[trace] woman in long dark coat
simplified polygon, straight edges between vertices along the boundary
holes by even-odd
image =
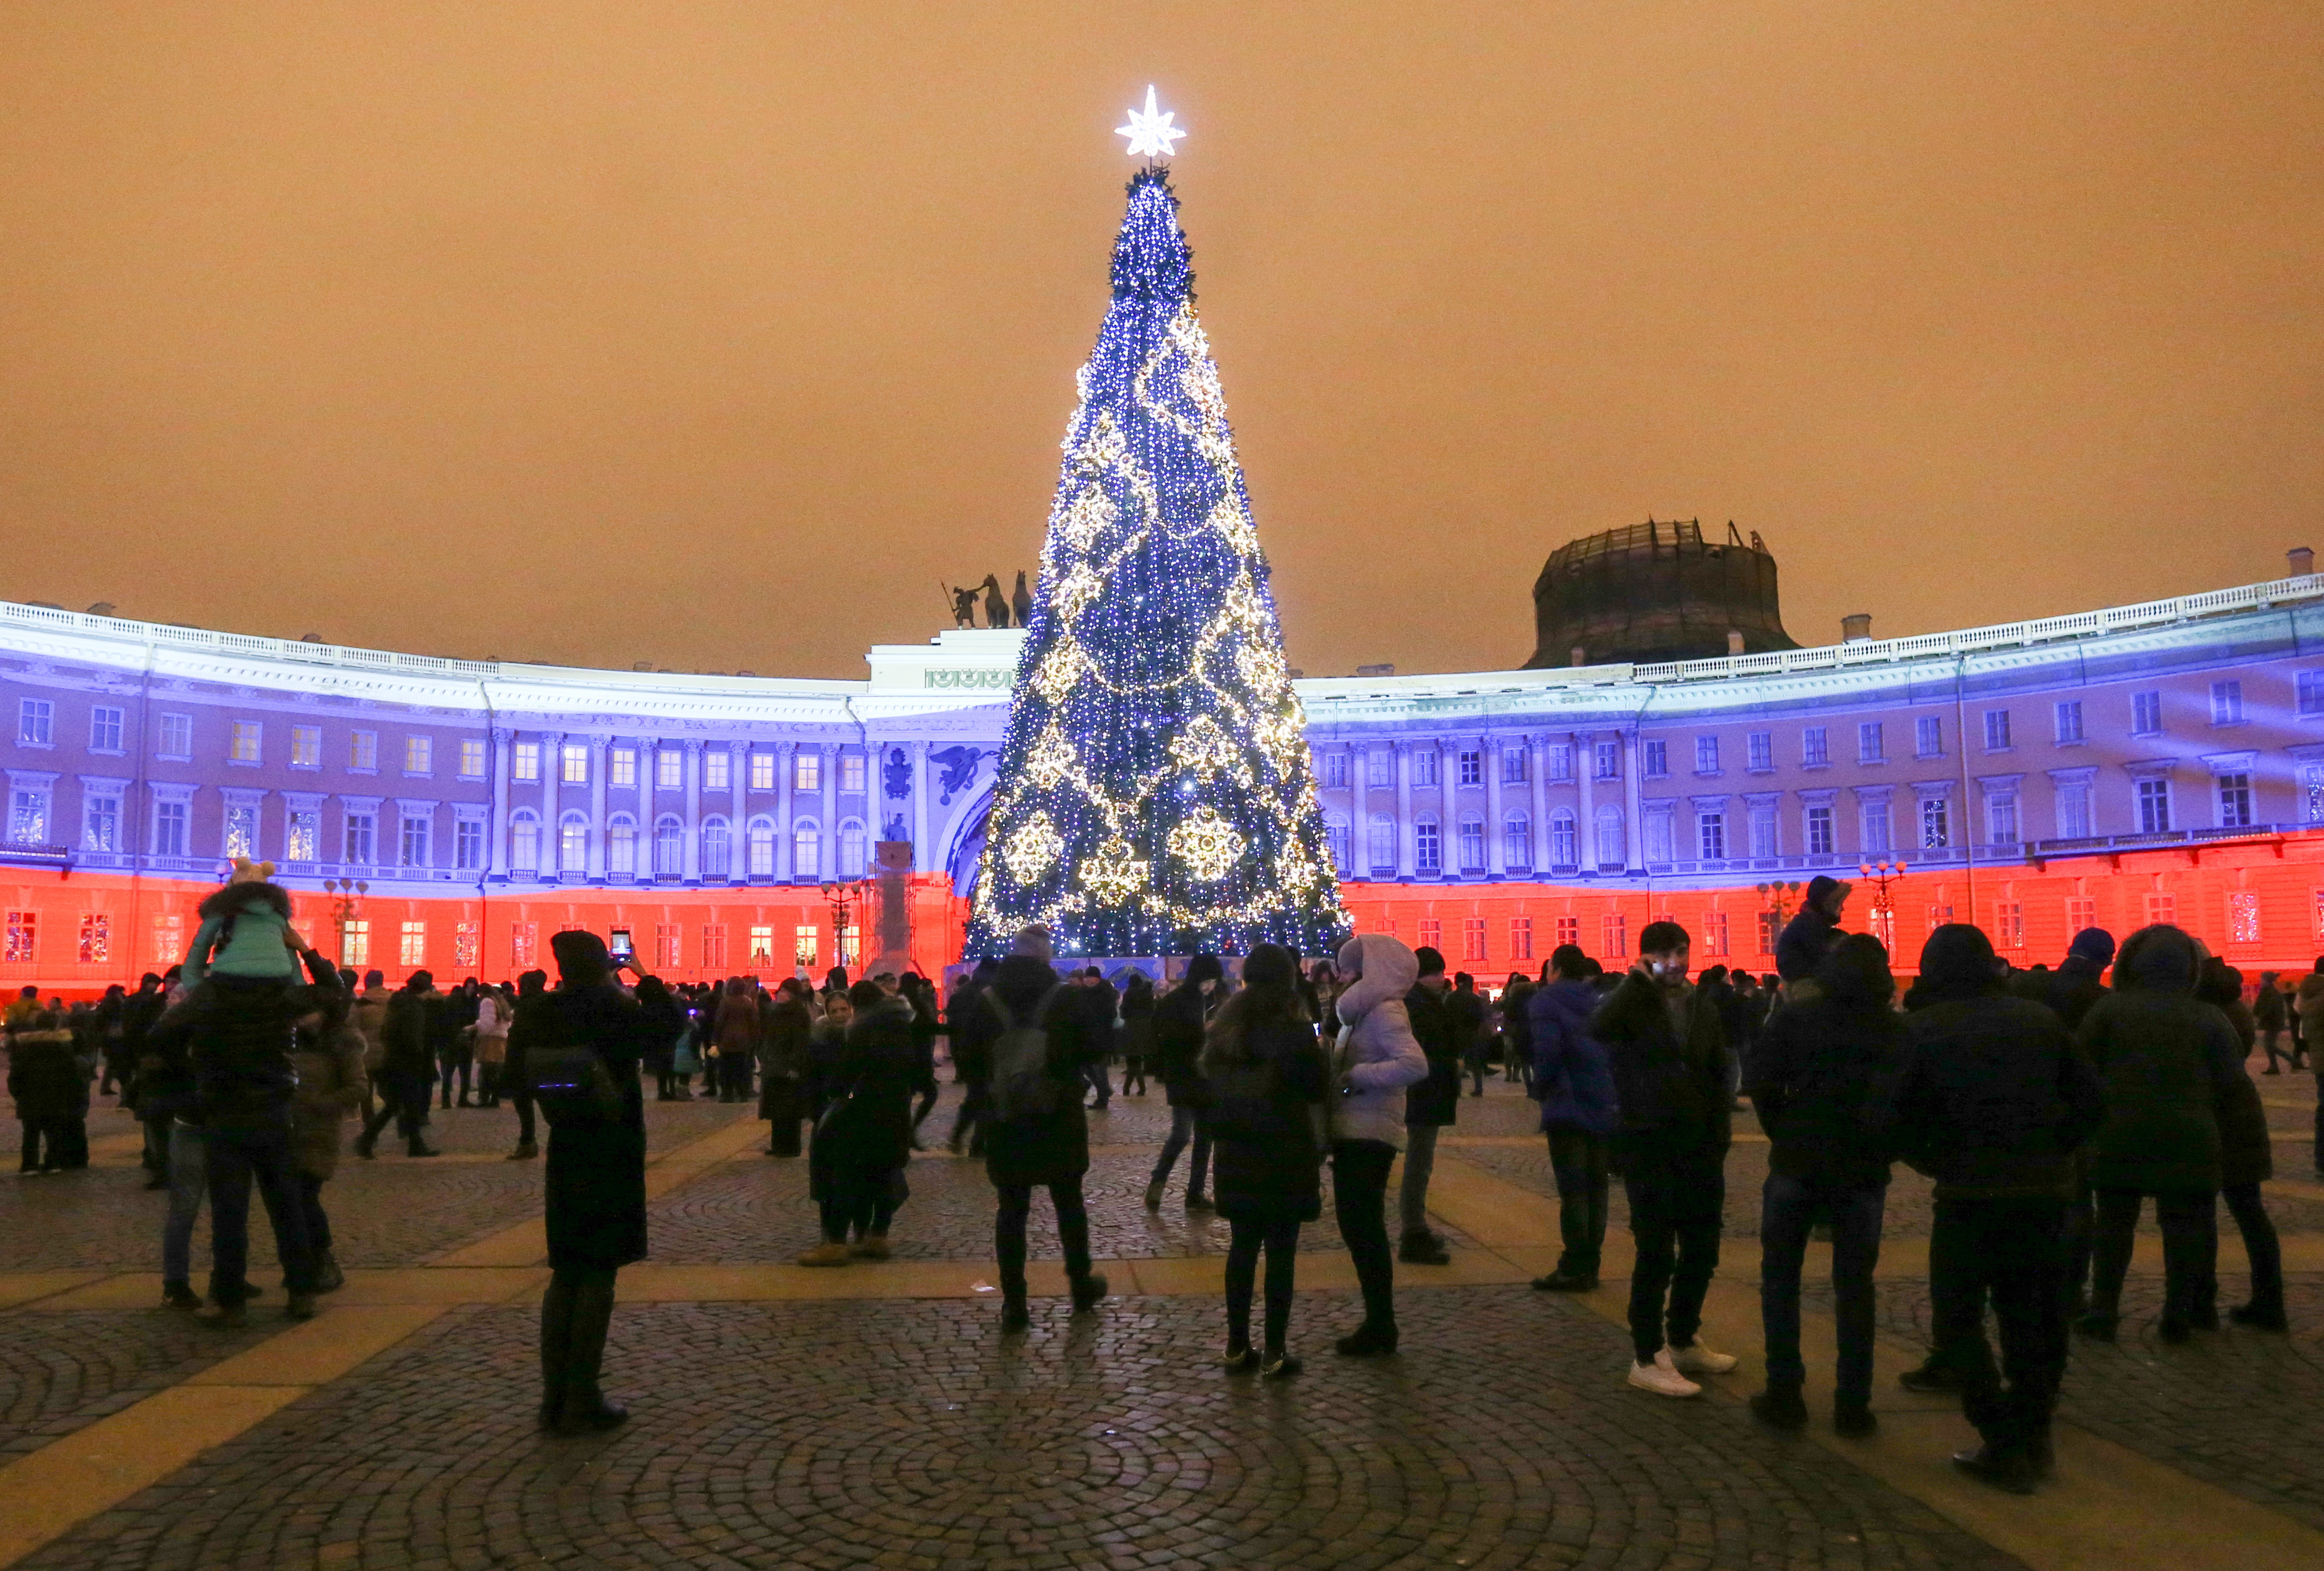
[[[810,1182],[821,1210],[822,1243],[798,1258],[803,1266],[844,1265],[851,1257],[883,1260],[889,1257],[888,1227],[905,1194],[904,1170],[910,1157],[912,1094],[919,1080],[911,1006],[871,981],[858,981],[849,991],[853,1013],[835,1056],[819,1074],[825,1095],[810,1155]]]
[[[638,1005],[615,986],[604,942],[593,932],[572,931],[556,933],[551,944],[561,978],[558,988],[521,999],[511,1031],[510,1059],[529,1065],[537,1083],[551,1052],[580,1046],[599,1057],[612,1080],[618,1109],[608,1115],[562,1111],[545,1096],[541,1100],[551,1126],[546,1166],[546,1228],[552,1277],[542,1301],[542,1426],[570,1434],[610,1428],[626,1419],[626,1409],[604,1400],[599,1382],[618,1269],[646,1257],[645,1133],[639,1077],[646,1036],[646,1020]]]
[[[1296,1374],[1302,1364],[1286,1350],[1299,1229],[1320,1216],[1320,1171],[1323,1151],[1316,1119],[1332,1076],[1299,983],[1296,957],[1281,946],[1262,943],[1244,960],[1243,987],[1222,1006],[1209,1025],[1200,1065],[1208,1093],[1213,1142],[1213,1199],[1231,1230],[1224,1276],[1229,1334],[1224,1365],[1233,1373],[1259,1369],[1269,1379]],[[1257,1263],[1262,1246],[1267,1256],[1263,1356],[1251,1346],[1250,1322]]]

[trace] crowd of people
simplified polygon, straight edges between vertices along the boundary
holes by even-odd
[[[1268,944],[1229,964],[1199,953],[1167,989],[1139,970],[1057,969],[1045,928],[960,976],[947,998],[918,974],[665,985],[584,932],[556,935],[558,972],[438,989],[425,970],[396,988],[333,967],[290,926],[289,899],[255,864],[213,895],[183,965],[69,1009],[29,989],[6,1010],[10,1079],[30,1175],[87,1164],[89,1097],[116,1090],[143,1123],[150,1187],[170,1191],[161,1236],[165,1304],[231,1327],[245,1323],[250,1190],[269,1213],[291,1318],[343,1282],[323,1199],[350,1118],[365,1161],[392,1122],[409,1157],[428,1158],[430,1109],[513,1104],[518,1161],[540,1154],[537,1118],[549,1125],[546,1190],[552,1281],[542,1303],[543,1426],[572,1433],[622,1421],[598,1383],[616,1272],[645,1255],[643,1082],[659,1100],[756,1101],[774,1160],[805,1158],[820,1232],[801,1266],[884,1260],[946,1055],[964,1091],[945,1143],[991,1179],[1004,1336],[1029,1327],[1026,1236],[1036,1189],[1048,1191],[1075,1315],[1102,1302],[1081,1184],[1091,1164],[1088,1113],[1158,1080],[1172,1116],[1144,1200],[1159,1210],[1185,1157],[1182,1205],[1227,1222],[1225,1367],[1276,1379],[1301,1371],[1287,1341],[1300,1227],[1321,1217],[1326,1167],[1335,1219],[1361,1291],[1362,1319],[1334,1345],[1351,1358],[1397,1351],[1395,1267],[1450,1260],[1427,1216],[1437,1139],[1499,1062],[1536,1099],[1560,1199],[1562,1253],[1536,1290],[1583,1293],[1598,1288],[1613,1181],[1622,1182],[1636,1252],[1628,1289],[1630,1385],[1682,1399],[1738,1362],[1702,1342],[1702,1306],[1720,1254],[1733,1114],[1754,1108],[1771,1144],[1760,1212],[1766,1383],[1751,1410],[1782,1429],[1808,1423],[1799,1298],[1810,1237],[1831,1238],[1838,1349],[1832,1422],[1845,1435],[1869,1434],[1876,1272],[1891,1171],[1901,1161],[1933,1180],[1932,1350],[1905,1384],[1957,1392],[1984,1443],[1955,1461],[2000,1488],[2028,1491],[2047,1467],[2049,1424],[2072,1333],[2112,1340],[2140,1211],[2153,1196],[2166,1256],[2161,1337],[2177,1343],[2218,1325],[2217,1206],[2224,1199],[2246,1246],[2253,1291],[2230,1317],[2265,1330],[2286,1328],[2280,1252],[2261,1197],[2273,1147],[2246,1056],[2300,1068],[2324,1015],[2324,965],[2292,986],[2270,972],[2247,1004],[2242,978],[2177,927],[2079,933],[2060,967],[2012,972],[1973,925],[1938,927],[1902,997],[1884,945],[1842,926],[1847,885],[1819,878],[1777,946],[1775,977],[1692,969],[1690,934],[1669,920],[1646,926],[1635,960],[1612,974],[1571,944],[1490,997],[1434,951],[1367,933],[1314,962]],[[213,1226],[208,1293],[192,1289],[192,1233],[206,1199]],[[1401,1158],[1396,1238],[1386,1191]]]

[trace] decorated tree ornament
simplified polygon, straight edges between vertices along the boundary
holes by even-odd
[[[1082,401],[1066,431],[1037,593],[1017,677],[966,946],[970,957],[1005,952],[1018,927],[1047,921],[1069,953],[1122,957],[1246,951],[1261,942],[1283,942],[1310,955],[1331,952],[1350,931],[1328,851],[1302,712],[1282,653],[1280,627],[1216,368],[1194,308],[1190,260],[1167,170],[1150,166],[1134,176],[1112,262],[1113,298],[1091,358],[1076,378]]]

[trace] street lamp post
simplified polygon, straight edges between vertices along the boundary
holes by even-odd
[[[843,969],[850,969],[852,958],[846,947],[852,929],[849,923],[850,913],[863,902],[869,879],[848,882],[825,880],[820,886],[823,896],[832,907],[834,923],[835,962]]]
[[[1902,859],[1892,861],[1886,859],[1871,864],[1859,864],[1860,876],[1874,881],[1875,889],[1872,905],[1872,924],[1875,934],[1893,954],[1895,948],[1895,912],[1891,886],[1905,875],[1908,868]]]
[[[1786,882],[1763,882],[1755,886],[1765,905],[1763,914],[1762,952],[1773,956],[1790,913],[1790,903],[1800,896],[1803,887],[1796,880]]]

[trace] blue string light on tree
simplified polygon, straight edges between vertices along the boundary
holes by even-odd
[[[1124,956],[1244,951],[1262,941],[1326,953],[1350,932],[1329,858],[1302,715],[1282,654],[1280,629],[1218,378],[1194,307],[1190,257],[1166,167],[1151,161],[1133,176],[1111,264],[1112,302],[1079,383],[1010,713],[966,948],[972,956],[1000,952],[1022,923],[1047,922],[1068,954]],[[1148,90],[1145,109],[1130,111],[1130,153],[1160,161],[1185,133]]]

